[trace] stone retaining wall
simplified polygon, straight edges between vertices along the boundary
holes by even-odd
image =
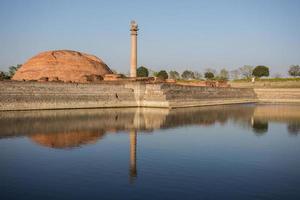
[[[300,103],[300,88],[256,88],[254,90],[260,102],[265,103]]]
[[[47,82],[43,83],[39,82],[30,82],[2,81],[0,84],[0,110],[19,110],[42,109],[59,109],[82,108],[97,108],[120,107],[162,107],[169,108],[224,104],[256,102],[257,100],[253,89],[235,88],[217,88],[205,87],[187,86],[163,83],[155,83],[155,84],[139,82],[106,82],[94,84],[59,83]]]
[[[130,88],[125,88],[125,86],[121,84],[110,85],[106,84],[87,84],[65,83],[54,83],[24,82],[0,82],[0,110],[16,110],[39,109],[53,109],[76,108],[114,107],[136,107],[137,105],[134,94],[134,90]]]
[[[213,87],[203,87],[191,86],[164,84],[161,88],[166,98],[169,103],[169,107],[175,108],[178,107],[186,107],[199,106],[210,105],[229,104],[244,103],[257,102],[256,94],[254,93],[253,89],[239,88],[233,88],[227,87],[229,88]]]

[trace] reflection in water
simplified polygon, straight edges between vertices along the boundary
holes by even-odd
[[[300,112],[300,106],[284,105],[257,105],[250,104],[248,105],[214,106],[193,108],[175,109],[171,110],[165,109],[144,108],[110,109],[93,109],[71,110],[34,111],[4,112],[0,112],[0,128],[1,126],[0,138],[16,136],[28,136],[38,143],[55,148],[67,148],[76,147],[93,142],[101,138],[108,133],[120,132],[121,131],[129,132],[133,130],[146,132],[150,132],[156,129],[165,129],[191,125],[204,126],[210,126],[216,123],[224,124],[229,121],[244,128],[250,128],[256,133],[265,133],[268,129],[268,123],[272,122],[277,123],[287,123],[289,132],[294,134],[299,132]]]
[[[103,132],[67,132],[69,133],[63,132],[64,133],[57,132],[59,133],[40,134],[42,133],[35,134],[31,136],[30,135],[31,140],[43,146],[60,149],[69,148],[79,147],[86,144],[91,144],[95,143],[100,139],[102,138],[103,134]]]
[[[300,122],[293,122],[289,123],[287,128],[289,133],[292,135],[298,135],[300,132]]]
[[[150,132],[156,129],[165,129],[191,125],[204,126],[210,126],[216,123],[225,124],[223,123],[231,122],[243,128],[251,130],[257,135],[263,135],[268,132],[269,122],[280,123],[287,123],[288,132],[292,135],[298,135],[300,131],[300,106],[269,105],[251,105],[214,106],[194,108],[174,109],[174,110],[141,108],[113,109],[60,110],[40,111],[0,112],[0,125],[1,129],[0,138],[20,136],[26,136],[36,143],[46,147],[61,149],[68,149],[94,143],[100,140],[108,133],[114,133],[122,131],[129,132],[130,144],[130,161],[129,172],[131,183],[137,176],[136,156],[137,132]]]
[[[259,136],[260,135],[262,135],[268,132],[268,121],[263,121],[252,119],[252,127],[255,134]]]
[[[130,169],[129,167],[130,171],[129,173],[130,177],[130,182],[133,182],[134,180],[137,176],[137,172],[136,159],[136,152],[137,138],[137,134],[136,130],[131,130],[129,136],[130,134]]]
[[[1,131],[0,138],[15,136],[29,136],[38,143],[55,148],[65,148],[76,147],[96,140],[96,138],[101,138],[109,132],[128,131],[132,130],[143,131],[152,131],[156,129],[164,129],[190,125],[210,126],[216,123],[223,124],[230,120],[234,123],[245,128],[252,128],[255,133],[265,133],[268,129],[268,122],[287,122],[289,132],[295,134],[299,132],[300,110],[300,106],[272,106],[262,105],[258,106],[252,105],[236,105],[232,106],[218,106],[178,109],[171,110],[163,109],[138,109],[134,108],[122,109],[105,109],[99,110],[95,109],[79,110],[63,110],[41,111],[0,112],[0,119]]]

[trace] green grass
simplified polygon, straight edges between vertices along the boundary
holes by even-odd
[[[255,81],[256,82],[279,82],[294,81],[300,81],[300,78],[264,78],[260,79],[256,78]],[[237,80],[232,80],[232,82],[251,82],[251,79],[235,79]]]

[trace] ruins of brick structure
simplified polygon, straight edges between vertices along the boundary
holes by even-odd
[[[114,74],[110,69],[102,60],[95,56],[88,54],[75,51],[67,50],[56,50],[54,51],[48,51],[40,53],[27,61],[15,74],[12,79],[22,81],[28,81],[32,80],[45,82],[48,81],[76,82],[84,83],[85,82],[93,82],[102,80],[106,74]]]

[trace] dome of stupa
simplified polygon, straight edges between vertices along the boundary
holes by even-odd
[[[40,53],[27,61],[15,74],[12,79],[15,80],[50,80],[56,80],[67,82],[87,82],[90,77],[96,77],[99,79],[103,78],[105,74],[111,74],[113,73],[110,69],[102,60],[95,56],[84,53],[79,52],[70,50],[57,50],[53,51],[48,51]]]

